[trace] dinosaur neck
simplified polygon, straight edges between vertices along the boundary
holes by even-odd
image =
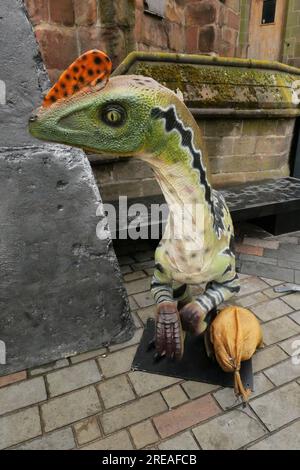
[[[152,135],[148,149],[148,153],[140,157],[149,163],[154,171],[158,182],[169,205],[175,204],[203,204],[209,213],[213,211],[212,194],[212,190],[208,180],[207,172],[203,160],[202,153],[200,149],[201,141],[199,137],[197,124],[188,117],[189,121],[183,122],[178,116],[174,105],[166,109],[156,108],[152,112],[152,116],[154,123]]]
[[[210,191],[210,186],[206,187],[200,183],[199,173],[186,165],[182,162],[178,162],[171,164],[168,162],[167,155],[162,154],[159,158],[147,157],[142,158],[149,163],[153,170],[157,181],[160,186],[166,200],[169,206],[176,204],[182,205],[189,204],[202,204],[206,206],[208,205],[206,199],[207,190]]]

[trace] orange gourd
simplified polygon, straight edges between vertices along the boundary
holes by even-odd
[[[229,306],[220,311],[211,325],[210,336],[213,346],[216,359],[220,366],[225,372],[234,372],[234,388],[236,395],[241,395],[244,401],[247,401],[251,392],[249,389],[245,389],[240,376],[240,372],[241,362],[250,359],[258,348],[262,346],[263,342],[262,331],[259,322],[252,312],[244,308],[236,306]]]

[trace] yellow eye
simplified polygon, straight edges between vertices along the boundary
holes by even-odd
[[[106,124],[110,126],[115,127],[121,126],[124,122],[126,118],[126,112],[124,108],[120,105],[116,103],[111,103],[103,108],[100,113],[101,118]]]
[[[112,123],[115,123],[121,120],[121,115],[118,111],[114,110],[107,112],[107,120]]]

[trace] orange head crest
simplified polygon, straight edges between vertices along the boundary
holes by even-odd
[[[65,70],[57,81],[44,98],[42,106],[46,108],[58,100],[70,97],[82,89],[89,85],[93,86],[109,78],[112,68],[112,63],[109,57],[104,52],[95,49],[86,52],[79,57]]]

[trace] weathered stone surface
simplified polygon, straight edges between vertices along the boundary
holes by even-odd
[[[43,365],[40,367],[34,368],[29,371],[29,375],[31,376],[35,376],[47,373],[48,372],[58,369],[69,366],[69,364],[68,359],[61,359],[51,363]]]
[[[283,300],[289,305],[293,308],[296,309],[300,309],[300,293],[294,293],[283,297]]]
[[[51,373],[46,376],[50,397],[52,397],[63,394],[70,391],[95,383],[101,380],[101,377],[97,366],[95,360],[91,360]]]
[[[268,345],[274,343],[284,340],[299,333],[300,333],[300,326],[287,317],[281,317],[266,323],[262,327],[263,333],[264,343]]]
[[[172,408],[177,406],[187,401],[188,401],[187,395],[184,392],[180,385],[175,385],[163,391],[162,394],[169,407]]]
[[[147,373],[139,371],[134,371],[129,374],[130,381],[131,381],[136,392],[139,396],[143,396],[173,384],[179,381],[180,379],[173,378],[161,375]]]
[[[1,339],[5,341],[7,349],[7,366],[1,367],[2,373],[49,362],[54,359],[91,349],[95,349],[106,343],[127,339],[131,334],[132,326],[127,303],[114,253],[108,242],[99,240],[96,235],[96,228],[100,218],[95,215],[100,199],[88,162],[81,151],[55,146],[15,151],[14,155],[9,151],[2,151],[0,157],[0,169],[2,210],[0,214],[1,226],[7,227],[2,233],[1,261],[3,266],[1,284]],[[17,303],[15,292],[19,292]]]
[[[199,448],[195,440],[192,436],[190,432],[185,432],[181,434],[172,438],[166,440],[157,447],[161,450],[199,450]]]
[[[41,434],[41,427],[38,407],[33,407],[25,410],[14,413],[7,416],[0,417],[0,450],[17,444],[20,442],[28,440],[37,436]]]
[[[134,346],[123,350],[110,354],[106,357],[100,357],[98,360],[101,369],[103,373],[104,377],[112,377],[119,374],[129,371],[136,351],[136,347]]]
[[[103,401],[105,408],[110,408],[115,406],[120,405],[135,398],[135,396],[125,376],[121,376],[105,381],[97,387]]]
[[[76,446],[72,430],[71,428],[65,428],[46,435],[17,447],[16,449],[21,450],[70,450],[76,447]]]
[[[1,146],[20,146],[34,143],[36,140],[31,137],[27,130],[27,123],[32,110],[42,100],[42,93],[49,85],[49,83],[40,58],[32,29],[20,1],[16,0],[2,0],[0,8],[0,37],[1,79],[6,83],[6,105],[0,105],[0,138]]]
[[[293,423],[287,427],[262,440],[256,444],[248,448],[254,450],[290,450],[299,450],[300,446],[300,421],[296,421],[298,422]]]
[[[271,432],[295,419],[300,418],[300,387],[297,383],[293,382],[263,396],[255,399],[251,402],[251,406],[259,417]]]
[[[91,415],[95,414],[101,410],[101,407],[97,393],[94,387],[88,387],[81,390],[73,392],[67,395],[53,399],[41,406],[41,409],[46,432],[53,430]]]
[[[109,351],[112,352],[117,351],[121,349],[127,348],[129,346],[134,345],[139,343],[143,332],[142,328],[138,328],[140,329],[136,329],[130,340],[120,343],[115,344],[111,346],[109,346]]]
[[[103,429],[106,434],[116,431],[146,419],[161,412],[165,411],[167,407],[163,399],[159,393],[156,393],[142,398],[134,402],[115,409],[106,413],[100,418],[102,423]]]
[[[106,348],[101,348],[96,350],[90,351],[88,351],[84,353],[76,355],[70,358],[70,360],[72,364],[76,364],[98,356],[100,356],[106,353]]]
[[[0,14],[0,39],[1,79],[6,83],[7,91],[6,105],[0,105],[0,192],[1,208],[0,213],[1,237],[0,260],[1,267],[0,338],[6,344],[7,364],[0,367],[0,375],[47,363],[80,352],[98,348],[105,344],[129,339],[133,329],[126,296],[117,262],[109,239],[101,240],[96,236],[96,227],[102,216],[95,215],[101,200],[89,163],[82,151],[61,146],[42,144],[37,147],[37,141],[31,138],[27,129],[29,115],[42,99],[42,92],[49,84],[39,56],[33,32],[21,2],[17,0],[2,0]]]
[[[82,445],[86,443],[96,439],[100,437],[101,435],[96,415],[91,417],[77,423],[75,423],[74,427],[77,439],[79,445]]]
[[[266,302],[260,303],[259,305],[252,307],[252,311],[257,315],[260,320],[265,321],[271,320],[289,313],[292,312],[292,308],[289,307],[286,303],[279,299],[273,299],[275,300],[270,300]]]
[[[197,440],[203,449],[208,450],[234,450],[246,445],[250,442],[255,440],[264,435],[266,432],[263,427],[255,417],[240,410],[235,410],[216,418],[207,423],[199,426],[192,430]]]
[[[158,436],[150,420],[148,420],[131,427],[130,430],[131,435],[137,449],[139,449],[149,445],[152,444],[158,440]]]
[[[258,350],[254,355],[252,361],[253,367],[253,371],[256,372],[260,371],[277,363],[288,357],[285,352],[276,345],[270,347]]]
[[[300,363],[297,364],[293,362],[291,358],[290,358],[285,361],[272,367],[272,368],[268,369],[264,372],[269,379],[277,386],[281,385],[292,380],[300,377]],[[299,343],[300,346],[300,340]],[[298,348],[299,351],[299,345]]]
[[[127,431],[121,431],[108,437],[94,442],[81,449],[84,450],[117,450],[115,449],[122,450],[129,450],[134,449],[130,439],[129,435]]]
[[[40,377],[18,383],[17,383],[1,389],[0,392],[0,415],[7,413],[11,411],[37,403],[46,400],[47,396],[44,382],[43,378]]]
[[[240,399],[236,397],[232,388],[224,388],[213,394],[215,398],[223,409],[225,410],[232,407],[236,406],[241,403]],[[268,391],[273,388],[273,384],[265,377],[263,373],[262,373],[255,376],[254,381],[254,392],[251,393],[250,397],[251,399],[259,395]]]
[[[193,381],[185,381],[182,385],[183,388],[187,394],[190,399],[198,398],[199,397],[207,394],[212,391],[217,389],[218,387],[219,386],[200,382]]]
[[[280,345],[280,346],[288,355],[293,356],[299,354],[300,342],[300,335],[296,335],[298,336],[294,336],[278,344]]]

